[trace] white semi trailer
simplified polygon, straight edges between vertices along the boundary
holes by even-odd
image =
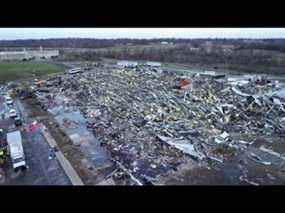
[[[14,132],[7,133],[7,142],[9,147],[10,155],[12,160],[13,168],[16,169],[20,167],[25,167],[26,165],[25,159],[24,152],[22,144],[22,140],[21,133],[20,131],[12,131]]]
[[[68,70],[69,75],[70,74],[74,74],[82,72],[82,69],[80,68],[75,68]]]

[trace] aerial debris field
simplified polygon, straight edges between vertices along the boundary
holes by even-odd
[[[50,133],[57,143],[58,147],[86,185],[182,185],[203,184],[268,185],[285,183],[285,143],[285,91],[279,83],[271,80],[265,76],[243,76],[239,79],[231,80],[225,75],[212,72],[180,74],[158,68],[140,65],[133,68],[125,68],[114,66],[103,66],[86,69],[72,69],[72,71],[29,82],[30,88],[19,88],[15,99],[19,99],[29,111],[28,115],[44,126]],[[23,98],[26,90],[33,94],[30,98]]]
[[[42,109],[52,116],[60,129],[70,138],[69,145],[83,154],[85,160],[79,161],[81,167],[87,167],[96,178],[91,184],[120,184],[124,185],[169,184],[275,184],[284,183],[284,137],[285,127],[284,90],[275,82],[271,81],[264,76],[247,76],[241,81],[230,82],[225,75],[217,75],[211,72],[191,75],[181,75],[157,69],[142,66],[133,69],[112,67],[96,68],[83,72],[62,74],[45,80],[45,86],[38,88],[34,88],[36,98]],[[70,156],[70,161],[76,161]]]

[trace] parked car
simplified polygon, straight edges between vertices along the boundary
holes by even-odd
[[[13,101],[11,97],[7,96],[6,99],[6,104],[9,106],[13,105]]]
[[[22,121],[20,117],[18,116],[14,118],[14,122],[15,126],[21,126],[22,125]]]
[[[16,110],[12,109],[9,111],[9,116],[10,118],[14,118],[17,117],[17,113]]]

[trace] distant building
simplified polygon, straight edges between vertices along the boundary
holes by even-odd
[[[118,63],[117,61],[117,66],[121,68],[134,68],[138,66],[138,62],[130,61],[119,61]]]
[[[191,50],[189,51],[199,51],[200,49],[201,48],[193,47],[188,48]]]
[[[148,61],[150,62],[146,62],[146,65],[152,67],[160,67],[163,65],[161,63],[157,62],[152,62]]]
[[[231,52],[237,47],[234,45],[221,45],[220,47],[223,52]]]
[[[162,41],[161,44],[166,45],[169,43],[166,41]]]
[[[57,50],[43,50],[41,46],[40,49],[41,50],[32,50],[28,51],[24,49],[23,51],[6,51],[0,52],[0,60],[22,60],[41,59],[47,59],[60,56],[59,55],[59,51]]]

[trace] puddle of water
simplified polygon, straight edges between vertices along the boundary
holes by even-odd
[[[86,125],[86,120],[80,112],[81,111],[63,111],[63,109],[57,110],[59,109],[51,109],[52,114],[56,113],[55,119],[63,130],[67,133],[74,144],[80,144],[80,149],[85,153],[87,158],[96,166],[100,167],[109,162],[110,156],[106,149],[101,146],[99,141],[94,137],[92,133],[87,130]]]

